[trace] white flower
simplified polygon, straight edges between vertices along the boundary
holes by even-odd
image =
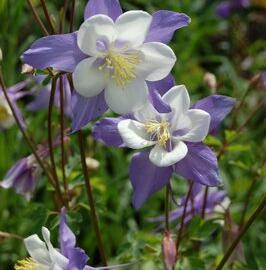
[[[65,257],[56,249],[52,245],[50,239],[50,233],[47,228],[43,227],[42,232],[43,238],[45,242],[42,241],[36,234],[28,237],[24,241],[27,250],[31,257],[18,262],[15,267],[15,270],[64,270],[68,266],[69,260]]]
[[[14,117],[10,108],[4,96],[0,93],[0,129],[6,129],[13,125],[15,121]]]
[[[78,32],[77,39],[78,46],[82,52],[87,55],[92,56],[81,61],[77,66],[73,74],[73,81],[75,89],[82,95],[86,97],[92,97],[97,95],[105,89],[105,99],[111,110],[121,114],[128,113],[140,109],[145,103],[148,97],[148,90],[145,80],[150,81],[157,81],[162,79],[169,74],[176,60],[174,52],[165,44],[158,42],[145,43],[145,39],[151,24],[152,16],[143,11],[129,11],[119,16],[115,22],[109,17],[105,15],[96,15],[91,17],[82,24]]]
[[[162,98],[162,102],[169,105],[172,111],[168,113],[158,113],[150,103],[147,103],[144,108],[134,114],[135,120],[128,119],[119,122],[118,127],[119,132],[126,146],[135,149],[139,149],[150,146],[153,146],[150,152],[149,158],[152,163],[160,167],[165,167],[173,165],[185,157],[188,150],[185,142],[193,142],[193,143],[202,141],[208,133],[210,122],[210,115],[205,111],[197,109],[190,109],[190,101],[188,93],[184,85],[172,87]]]

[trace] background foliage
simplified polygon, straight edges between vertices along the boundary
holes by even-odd
[[[217,93],[235,97],[239,103],[245,97],[244,103],[239,110],[234,110],[225,122],[217,138],[209,137],[206,141],[218,152],[223,149],[220,161],[220,167],[225,189],[232,202],[231,213],[235,222],[239,224],[248,191],[254,180],[251,198],[248,205],[247,216],[253,211],[266,192],[266,173],[265,162],[266,142],[263,137],[266,131],[265,118],[265,108],[261,102],[265,95],[265,89],[256,85],[247,91],[251,78],[266,68],[266,38],[266,11],[255,5],[247,10],[239,11],[226,20],[217,17],[215,11],[218,1],[208,0],[122,0],[121,4],[124,10],[135,9],[142,9],[151,13],[160,9],[167,9],[186,13],[191,17],[192,21],[189,27],[178,30],[171,45],[177,55],[178,61],[174,69],[174,74],[178,84],[185,84],[190,92],[193,101],[211,94],[209,87],[203,81],[204,74],[209,71],[216,75],[218,84]],[[104,241],[110,262],[126,262],[130,260],[143,259],[137,269],[146,270],[163,268],[160,255],[161,232],[156,229],[156,225],[147,222],[147,217],[155,216],[162,213],[164,204],[163,196],[164,192],[157,193],[139,212],[134,211],[131,205],[132,190],[128,177],[128,162],[132,152],[109,148],[94,142],[90,136],[91,125],[85,129],[89,152],[86,153],[100,162],[100,168],[92,173],[92,181],[96,199]],[[34,198],[29,202],[12,190],[0,189],[0,231],[12,233],[25,237],[34,233],[40,233],[40,227],[44,225],[51,229],[56,237],[58,222],[54,205],[53,190],[44,177],[39,182]],[[20,55],[34,40],[42,36],[40,29],[34,21],[25,0],[0,0],[0,46],[4,52],[3,69],[7,85],[11,85],[26,78],[20,72],[21,68]],[[223,253],[221,239],[222,227],[210,221],[204,222],[196,217],[188,227],[181,247],[182,257],[176,269],[209,269],[218,262]],[[97,265],[99,261],[95,238],[89,217],[86,196],[82,182],[81,167],[77,146],[77,137],[73,135],[69,144],[68,178],[75,197],[75,205],[69,214],[70,225],[78,235],[78,243],[88,252],[92,265]],[[266,270],[265,246],[266,240],[266,218],[262,214],[245,236],[243,241],[246,264],[235,263],[232,269]],[[0,132],[0,180],[14,162],[30,153],[15,125],[12,129]],[[25,256],[26,252],[21,241],[13,238],[0,238],[0,269],[12,269],[16,260]],[[46,139],[46,121],[47,111],[31,114],[24,111],[29,129],[36,140],[43,143]],[[53,18],[57,20],[64,0],[48,0],[48,7]],[[184,195],[187,189],[186,180],[173,178],[175,196]],[[78,0],[77,4],[75,25],[76,29],[81,22],[85,1]],[[202,239],[201,251],[194,250],[190,236],[194,239]],[[54,129],[59,130],[56,112],[54,118]],[[43,15],[38,5],[39,1],[34,0],[39,13]],[[22,109],[27,99],[20,103]],[[56,152],[58,161],[60,157],[60,151]],[[173,231],[177,224],[172,224]],[[230,144],[226,148],[224,142]]]

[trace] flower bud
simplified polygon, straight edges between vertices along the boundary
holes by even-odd
[[[27,64],[23,64],[22,66],[21,73],[24,74],[34,74],[34,68],[31,66]]]
[[[2,49],[0,47],[0,62],[1,62],[3,58]]]
[[[205,84],[209,87],[212,93],[215,93],[217,89],[217,83],[216,76],[213,74],[208,72],[206,73],[205,74],[203,80]]]
[[[162,243],[162,252],[164,261],[165,269],[166,270],[173,270],[176,263],[177,254],[175,241],[172,238],[168,231],[167,230],[164,234],[164,235]]]
[[[98,160],[88,157],[86,157],[86,162],[87,166],[90,171],[95,170],[97,170],[98,169],[100,164]]]

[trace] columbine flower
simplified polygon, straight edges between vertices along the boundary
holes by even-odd
[[[217,15],[223,18],[226,18],[231,15],[232,12],[246,8],[250,5],[250,1],[248,0],[230,0],[228,1],[224,1],[218,5],[216,11]]]
[[[186,213],[184,221],[186,223],[192,219],[196,215],[200,216],[204,205],[205,195],[205,190],[201,184],[194,183],[192,189],[191,195],[188,201],[186,209]],[[219,190],[215,187],[210,187],[209,190],[205,206],[205,214],[209,217],[214,213],[217,206],[221,205],[226,198],[226,192]],[[169,221],[173,222],[174,221],[182,217],[185,204],[185,197],[180,198],[180,206],[175,209],[169,213]],[[154,222],[160,222],[164,221],[165,216],[158,216],[160,217],[150,218],[147,220]]]
[[[61,212],[60,225],[60,250],[54,248],[50,240],[50,233],[48,229],[44,227],[42,229],[43,242],[36,234],[28,237],[24,240],[25,246],[30,256],[30,257],[23,260],[17,262],[15,266],[15,270],[48,270],[52,269],[61,270],[83,270],[86,264],[88,257],[82,249],[75,247],[76,243],[76,239],[75,236],[66,223],[66,213],[64,207]]]
[[[50,233],[48,229],[44,227],[42,229],[43,242],[36,234],[28,237],[24,240],[25,246],[30,256],[30,257],[17,262],[15,266],[15,270],[89,270],[93,269],[100,270],[116,269],[130,266],[131,264],[117,265],[105,267],[95,267],[87,266],[86,264],[89,258],[86,254],[82,248],[76,247],[76,238],[74,234],[68,226],[66,218],[66,212],[65,208],[62,208],[60,217],[59,236],[60,248],[58,249],[54,248],[50,240]]]
[[[68,34],[47,36],[36,41],[23,55],[24,62],[38,69],[50,67],[67,72],[74,72],[73,79],[76,90],[75,95],[77,100],[73,110],[74,115],[73,124],[73,130],[76,131],[106,111],[109,105],[115,112],[124,113],[140,108],[144,103],[147,97],[147,89],[145,80],[150,81],[158,80],[166,76],[170,71],[175,61],[175,57],[171,49],[166,45],[171,39],[176,30],[187,25],[191,21],[185,14],[162,10],[157,12],[151,16],[147,13],[142,11],[131,11],[123,14],[118,0],[90,0],[86,7],[84,16],[85,20],[78,32]]]
[[[3,91],[0,86],[0,130],[2,129],[6,129],[12,126],[15,122],[15,120],[12,112],[8,104],[2,91]],[[17,99],[18,100],[27,94],[26,92],[22,92],[21,90],[25,88],[26,84],[26,82],[21,82],[7,89],[7,91],[9,98],[12,103],[12,105],[15,110],[17,116],[22,126],[25,128],[25,123],[24,123],[22,115],[16,103]]]
[[[216,157],[212,150],[201,142],[206,136],[208,132],[212,134],[216,132],[220,123],[231,110],[234,104],[234,100],[228,97],[216,95],[211,96],[199,101],[191,107],[189,97],[185,86],[176,86],[172,88],[161,97],[158,93],[152,91],[151,103],[147,104],[145,108],[131,115],[118,118],[107,118],[95,124],[93,133],[95,138],[109,145],[120,147],[127,146],[134,149],[138,149],[147,148],[147,150],[136,154],[133,156],[130,167],[130,177],[134,190],[133,203],[136,208],[140,208],[143,203],[153,194],[169,183],[171,177],[174,172],[182,177],[201,184],[211,186],[215,186],[220,184],[217,161]]]
[[[30,111],[36,111],[48,108],[51,90],[51,82],[46,85],[42,84],[46,77],[47,76],[41,75],[37,75],[39,76],[32,76],[30,81],[34,83],[34,84],[32,88],[30,89],[33,96],[33,101],[32,101],[27,105],[27,109]],[[72,112],[71,95],[71,91],[68,80],[66,75],[62,75],[63,86],[64,108],[64,112],[68,117],[72,118]],[[60,106],[60,79],[58,79],[57,82],[55,93],[54,101],[54,105],[59,108]]]

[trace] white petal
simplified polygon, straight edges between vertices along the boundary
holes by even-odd
[[[25,246],[29,254],[36,262],[49,266],[51,263],[50,257],[45,243],[42,240],[41,242],[40,238],[35,234],[24,239]]]
[[[69,260],[65,257],[58,251],[52,246],[50,239],[50,233],[48,229],[44,227],[42,227],[42,234],[45,242],[48,248],[49,253],[52,263],[62,268],[63,269],[68,265],[69,261]]]
[[[139,110],[134,113],[134,117],[140,122],[147,122],[153,120],[155,120],[158,113],[152,105],[150,101],[146,101],[148,102]]]
[[[77,65],[75,70],[73,74],[73,82],[75,90],[80,94],[86,97],[92,97],[98,95],[105,88],[106,84],[106,76],[105,78],[106,73],[102,70],[99,70],[99,69],[94,63],[96,59],[93,57],[89,58],[87,58],[83,60]]]
[[[97,49],[97,41],[103,41],[108,45],[115,40],[116,36],[116,31],[114,27],[114,23],[111,18],[105,15],[96,15],[91,17],[83,23],[78,31],[77,40],[78,45],[82,52],[88,55],[93,56],[98,56],[103,53]]]
[[[124,88],[119,87],[115,82],[116,81],[111,80],[108,84],[105,91],[105,98],[108,105],[111,110],[119,114],[124,114],[134,112],[142,108],[147,101],[148,97],[148,90],[145,80],[137,79],[127,84]]]
[[[118,17],[115,23],[115,27],[118,33],[117,40],[120,41],[125,42],[129,42],[128,46],[133,47],[137,47],[141,45],[144,41],[148,32],[152,20],[152,16],[146,12],[142,11],[129,11],[124,13]]]
[[[168,152],[165,148],[157,144],[151,151],[149,157],[150,161],[154,164],[159,167],[167,167],[172,165],[176,163],[182,159],[186,156],[188,150],[186,144],[180,141],[174,143],[174,147],[172,151]]]
[[[176,61],[176,57],[174,53],[170,47],[162,43],[156,42],[149,42],[151,43],[146,43],[141,46],[140,51],[141,51],[143,60],[137,67],[137,73],[143,75],[146,80],[151,81],[157,81],[162,79],[166,77],[171,71]]]
[[[127,119],[127,120],[120,121],[118,125],[118,130],[123,140],[127,147],[134,149],[140,149],[149,146],[153,145],[157,142],[151,141],[150,140],[150,136],[146,131],[143,124],[134,120]]]
[[[189,108],[190,106],[190,100],[188,92],[185,86],[183,85],[173,86],[168,92],[167,91],[164,95],[162,99],[168,104],[169,104],[173,111],[175,115],[185,114]]]
[[[191,125],[190,129],[187,134],[184,135],[179,138],[184,141],[195,142],[199,142],[203,140],[207,135],[208,134],[211,117],[210,116],[208,112],[198,109],[192,109],[187,112],[186,115],[189,118]]]

